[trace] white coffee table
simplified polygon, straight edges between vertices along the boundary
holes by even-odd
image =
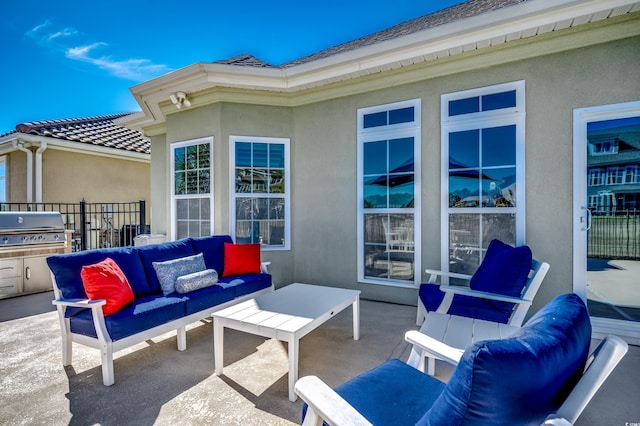
[[[293,402],[298,398],[293,389],[298,375],[299,340],[335,315],[351,305],[353,309],[353,339],[359,341],[359,295],[361,291],[297,283],[295,283],[274,291],[213,313],[214,327],[214,351],[215,375],[223,374],[223,344],[225,327],[269,338],[274,338],[288,343],[289,372],[288,370],[289,400]]]

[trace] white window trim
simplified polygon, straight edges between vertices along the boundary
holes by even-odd
[[[290,179],[291,172],[290,163],[290,138],[262,137],[230,135],[229,137],[229,223],[230,235],[235,239],[236,232],[235,171],[235,145],[237,142],[282,144],[284,147],[285,174],[284,172],[285,194],[260,194],[260,198],[280,198],[284,195],[285,200],[284,225],[284,246],[261,245],[261,250],[266,251],[280,251],[291,250],[291,234],[290,230],[291,226],[290,197],[291,186]],[[245,198],[248,194],[242,194]]]
[[[176,199],[187,199],[195,197],[204,198],[204,194],[182,195],[175,196],[175,149],[186,146],[196,145],[210,143],[210,190],[209,194],[210,206],[210,228],[212,236],[214,233],[214,173],[213,167],[214,163],[214,138],[214,136],[194,139],[171,143],[169,147],[170,153],[169,157],[170,167],[170,218],[171,240],[176,240]]]
[[[516,125],[516,207],[506,208],[500,208],[502,212],[511,211],[516,214],[516,245],[525,245],[526,217],[525,144],[526,105],[525,100],[525,80],[517,81],[441,95],[441,265],[441,270],[449,272],[449,214],[453,211],[460,214],[469,213],[488,213],[495,212],[496,207],[449,208],[449,136],[450,132],[511,125]],[[516,90],[516,103],[515,107],[466,114],[449,117],[448,112],[449,101]]]
[[[375,284],[395,287],[416,288],[422,282],[421,251],[421,131],[421,98],[358,109],[357,114],[357,259],[358,266],[357,270],[359,283]],[[381,279],[365,278],[364,251],[364,215],[363,162],[363,147],[364,143],[381,139],[401,138],[404,137],[414,137],[414,205],[412,209],[407,208],[387,209],[367,209],[367,213],[393,213],[406,214],[413,213],[414,217],[414,278],[413,283],[405,280]],[[364,115],[373,113],[397,109],[414,106],[414,121],[409,123],[403,123],[364,129]]]

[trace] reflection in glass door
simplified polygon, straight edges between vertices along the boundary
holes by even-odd
[[[574,209],[579,217],[574,260],[579,259],[574,266],[581,271],[574,272],[576,290],[586,298],[596,334],[612,332],[624,336],[630,341],[640,341],[640,103],[634,103],[576,110],[574,144],[576,166],[574,170],[581,175],[576,177],[576,202],[581,201],[582,205]]]

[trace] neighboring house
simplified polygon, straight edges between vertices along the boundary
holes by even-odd
[[[143,200],[148,204],[150,199],[150,142],[141,132],[113,123],[116,119],[125,117],[129,114],[111,114],[89,117],[31,122],[17,125],[15,129],[0,136],[0,203],[79,203],[82,199],[89,203],[119,203]],[[90,229],[106,228],[108,221],[116,222],[113,216],[113,206],[107,206],[108,212],[92,214]],[[124,224],[139,224],[138,217],[132,213],[123,218]],[[92,236],[86,247],[98,247],[98,237]],[[64,215],[66,221],[78,221],[77,215]],[[79,232],[79,224],[69,222],[66,226]],[[145,217],[148,224],[151,209],[147,207]],[[121,244],[114,240],[111,244]]]
[[[625,213],[636,211],[640,212],[640,117],[632,117],[604,123],[610,124],[605,126],[601,123],[593,124],[588,130],[588,206],[594,213],[605,214]]]
[[[360,289],[363,297],[401,303],[415,303],[417,285],[424,280],[423,267],[473,271],[492,237],[532,247],[535,256],[553,265],[534,303],[536,309],[556,295],[575,290],[584,293],[586,238],[580,230],[587,189],[585,130],[589,121],[640,115],[640,2],[625,0],[472,0],[276,67],[247,55],[212,63],[198,63],[138,85],[130,89],[143,111],[117,120],[120,124],[143,130],[151,139],[152,228],[173,238],[210,233],[230,233],[239,241],[263,242],[263,258],[273,261],[274,282],[281,284],[297,281]]]
[[[78,202],[84,198],[87,202],[104,202],[148,200],[150,196],[149,166],[150,162],[150,141],[140,132],[113,123],[115,119],[125,117],[129,114],[112,114],[100,116],[33,122],[18,124],[15,129],[0,136],[0,160],[5,166],[4,185],[2,189],[4,197],[0,202],[22,203],[61,202]]]

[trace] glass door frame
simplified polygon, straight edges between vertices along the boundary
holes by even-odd
[[[600,121],[640,116],[640,101],[575,109],[573,113],[573,243],[573,291],[579,295],[586,303],[587,299],[587,231],[590,226],[591,218],[587,206],[587,123],[595,121]],[[608,334],[616,334],[632,344],[640,345],[640,322],[613,319],[591,316],[593,338],[601,338]]]

